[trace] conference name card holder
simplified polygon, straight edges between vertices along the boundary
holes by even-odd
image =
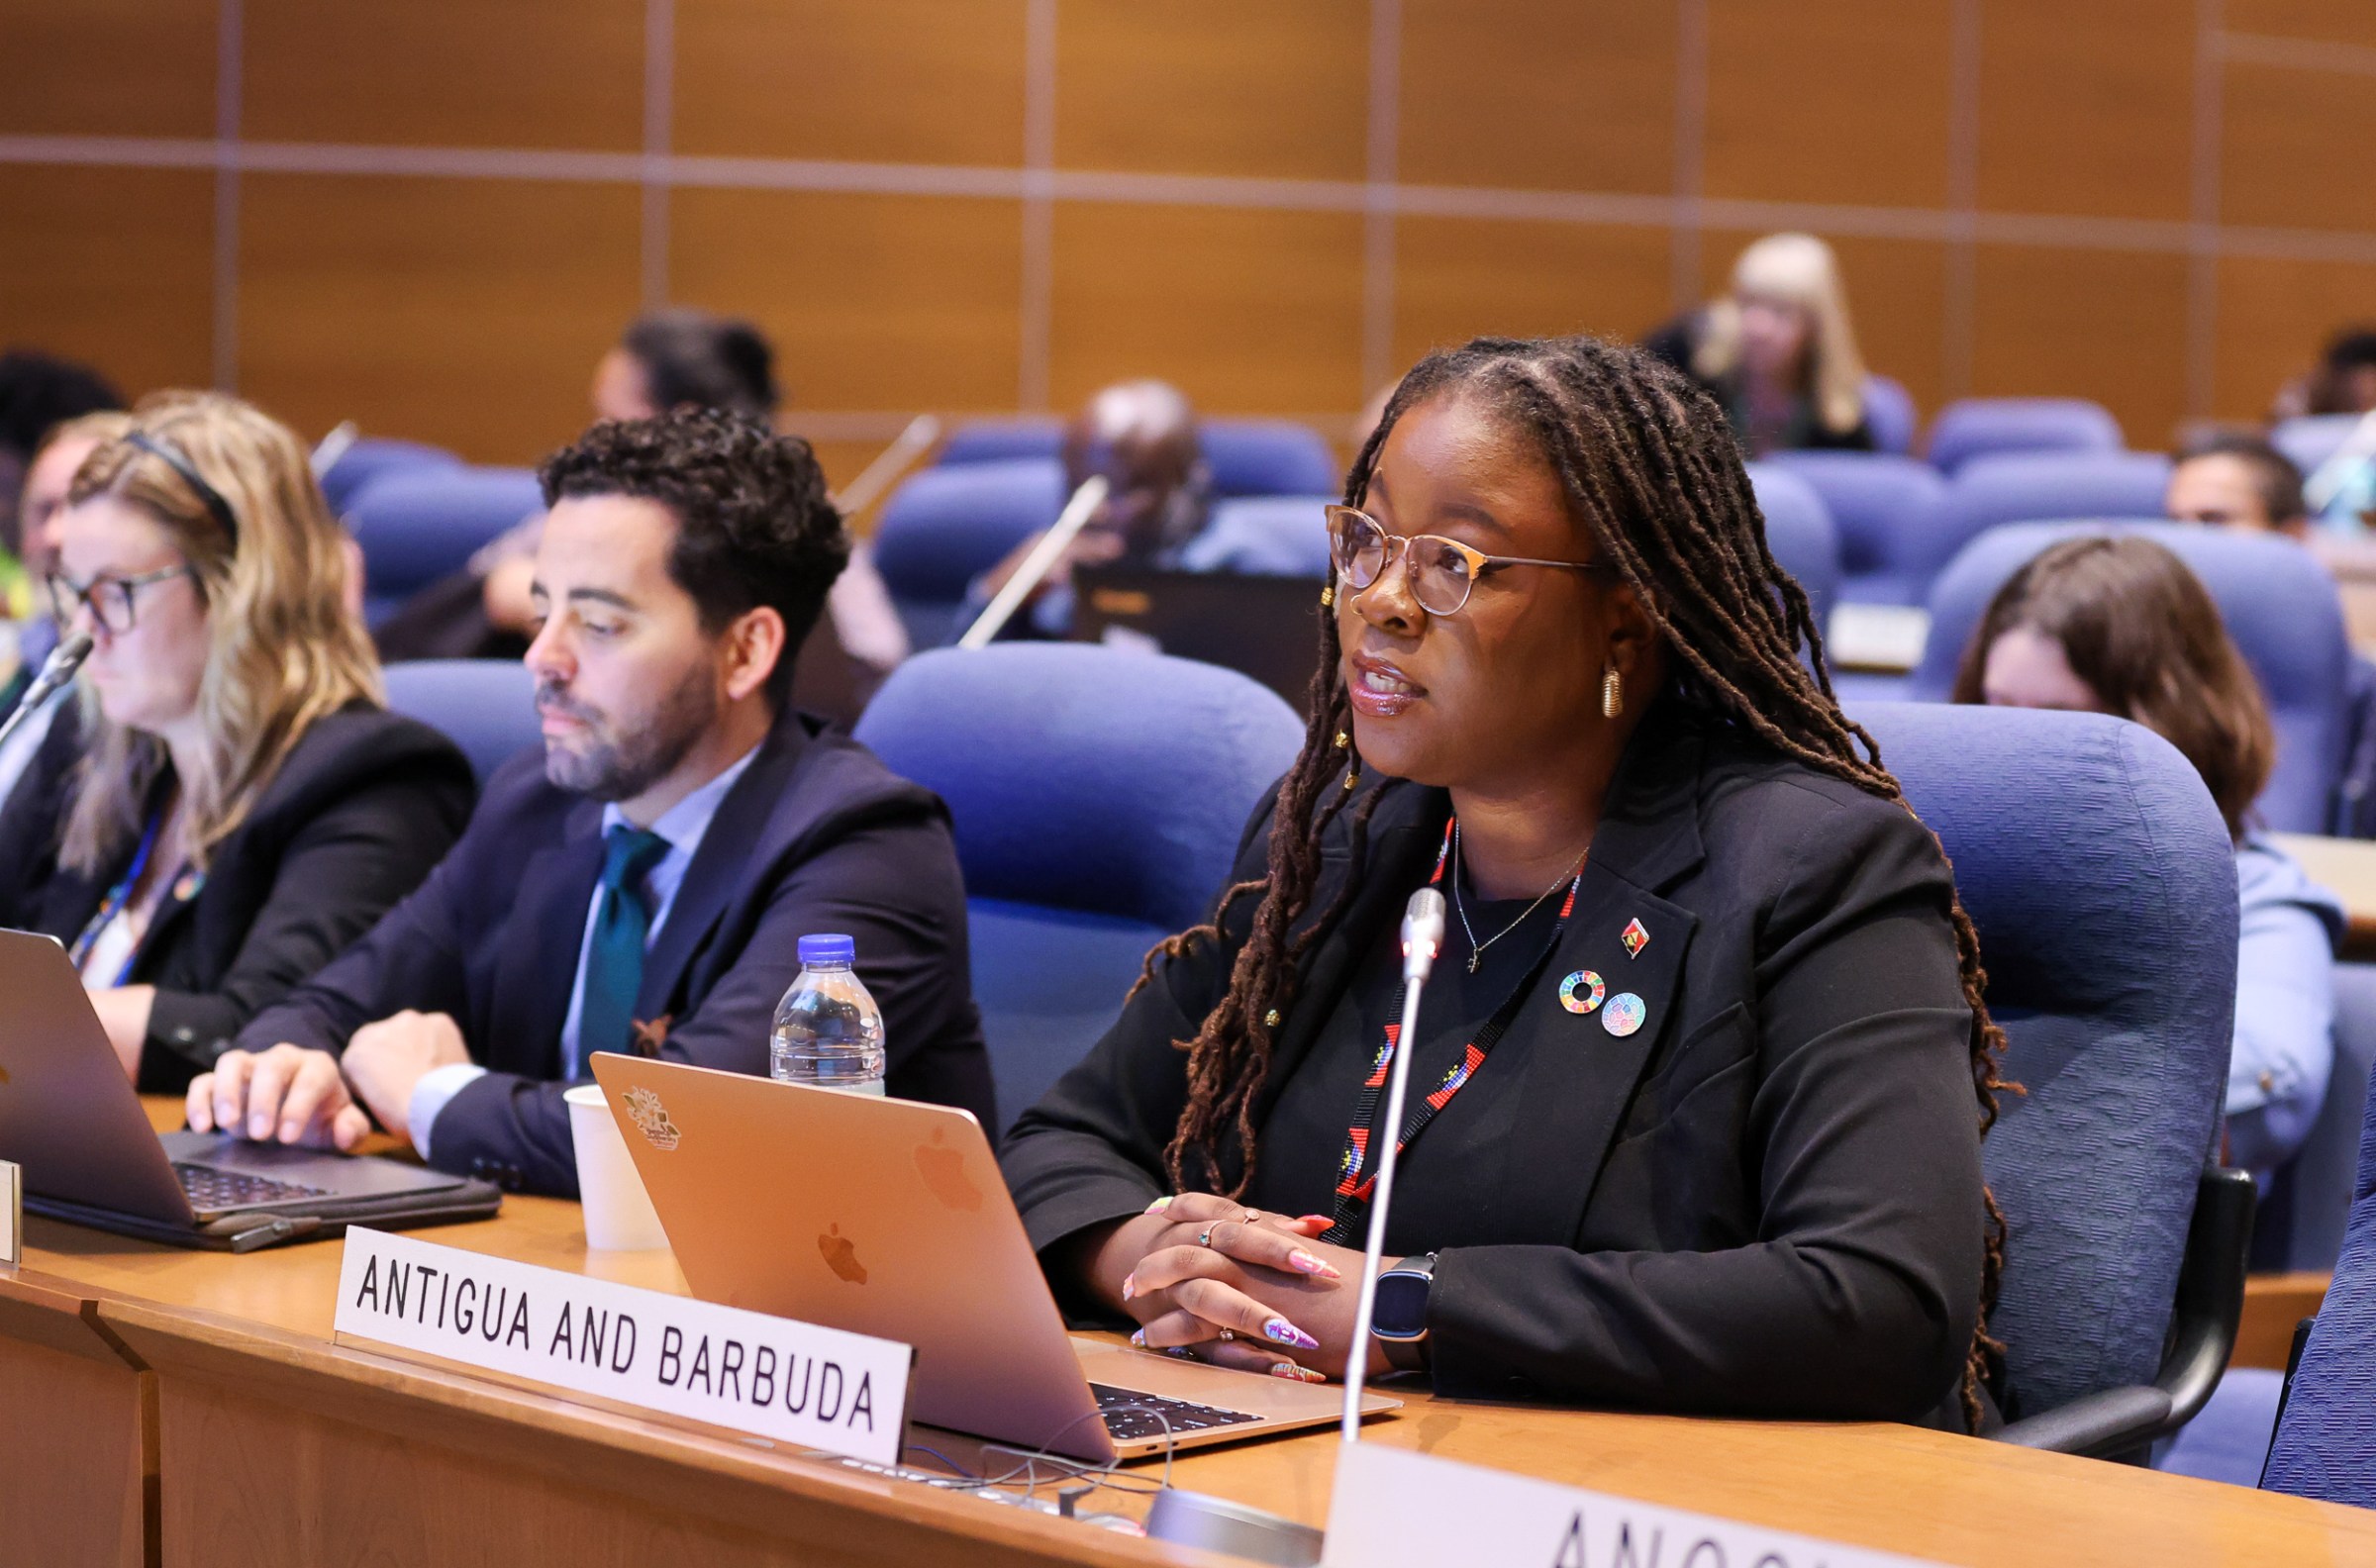
[[[21,1263],[23,1227],[23,1192],[21,1167],[14,1162],[0,1161],[0,1264],[13,1268]]]
[[[1921,1560],[1626,1499],[1370,1443],[1346,1443],[1339,1449],[1322,1568],[1409,1568],[1454,1562],[1507,1564],[1514,1568],[1612,1568],[1663,1564],[1718,1568],[1924,1568]]]
[[[591,1406],[888,1466],[900,1461],[915,1353],[905,1344],[350,1225],[346,1232],[333,1338],[343,1346],[459,1370]]]

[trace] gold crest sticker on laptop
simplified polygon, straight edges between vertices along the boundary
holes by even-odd
[[[640,1131],[657,1148],[663,1151],[673,1151],[681,1140],[681,1131],[669,1117],[657,1095],[647,1088],[638,1087],[627,1091],[624,1100],[628,1116]]]

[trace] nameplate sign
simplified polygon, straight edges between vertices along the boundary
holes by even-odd
[[[905,1344],[351,1226],[346,1233],[335,1324],[338,1335],[621,1406],[889,1466],[900,1458],[914,1352]]]
[[[1338,1458],[1323,1560],[1325,1568],[1410,1568],[1453,1562],[1493,1563],[1514,1568],[1916,1568],[1919,1560],[1630,1500],[1364,1442],[1343,1447]]]
[[[0,1161],[0,1264],[15,1266],[20,1263],[23,1231],[23,1196],[21,1167],[14,1162]]]

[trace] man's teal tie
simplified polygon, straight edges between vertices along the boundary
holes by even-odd
[[[634,1010],[640,989],[650,916],[643,894],[643,880],[670,849],[670,842],[654,833],[621,824],[606,834],[606,856],[601,879],[602,892],[589,948],[578,1024],[576,1060],[565,1064],[572,1078],[592,1052],[628,1049]]]

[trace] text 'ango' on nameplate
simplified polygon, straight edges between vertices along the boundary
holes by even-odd
[[[664,1415],[882,1464],[898,1462],[914,1352],[905,1344],[361,1228],[346,1230],[335,1324],[338,1333]]]

